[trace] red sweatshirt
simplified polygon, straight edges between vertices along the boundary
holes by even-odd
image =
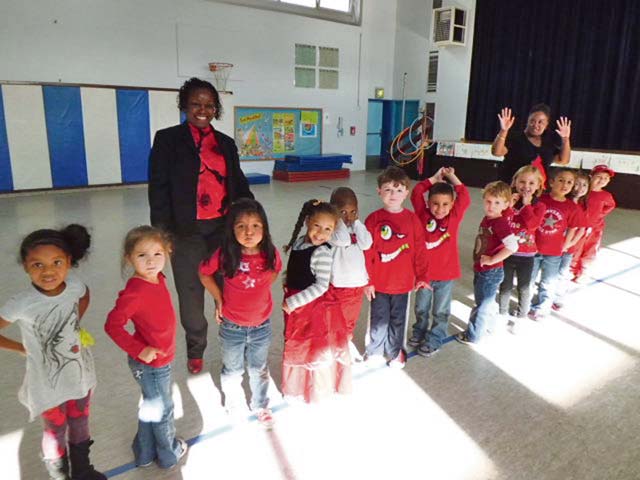
[[[523,256],[533,256],[537,252],[537,248],[535,240],[535,232],[541,223],[547,208],[543,202],[539,201],[534,204],[523,206],[519,209],[510,209],[502,215],[509,218],[510,227],[518,240],[518,250],[514,255]]]
[[[469,192],[463,184],[455,186],[456,197],[449,215],[439,220],[432,215],[425,200],[425,195],[433,185],[428,178],[416,184],[411,194],[411,201],[414,211],[419,218],[424,229],[425,243],[429,268],[429,278],[433,280],[444,281],[457,279],[461,277],[461,271],[458,247],[458,236],[460,224],[471,202]]]
[[[141,361],[138,356],[146,346],[156,347],[164,352],[165,356],[159,356],[148,365],[155,367],[161,367],[167,365],[173,360],[175,352],[176,320],[170,294],[167,288],[164,276],[161,272],[158,276],[159,284],[154,284],[137,277],[130,278],[124,289],[120,292],[115,306],[108,315],[104,328],[106,332],[120,348],[137,361]],[[133,336],[124,328],[129,321],[133,322],[134,330]]]
[[[603,230],[605,226],[605,216],[609,214],[616,206],[616,203],[611,193],[604,190],[592,191],[588,194],[587,201],[587,214],[589,226],[596,230]]]
[[[380,209],[370,214],[365,221],[365,225],[371,234],[373,239],[372,247],[365,251],[365,256],[370,283],[374,286],[376,291],[389,294],[402,294],[410,292],[415,286],[417,281],[427,281],[427,264],[424,233],[420,220],[414,213],[406,209],[397,213],[393,213]]]

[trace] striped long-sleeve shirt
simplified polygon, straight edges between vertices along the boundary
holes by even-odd
[[[333,258],[330,247],[326,245],[322,245],[315,249],[311,256],[310,265],[310,269],[315,278],[315,282],[305,289],[287,298],[286,301],[289,308],[293,310],[309,303],[323,295],[328,290],[330,281]],[[312,244],[305,242],[303,237],[299,237],[291,248],[294,250],[302,250],[312,247]]]

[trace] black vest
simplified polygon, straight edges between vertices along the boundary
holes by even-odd
[[[287,266],[286,279],[286,285],[288,289],[296,290],[300,291],[306,289],[316,281],[315,276],[311,271],[310,266],[310,260],[313,253],[320,245],[298,250],[291,249]]]

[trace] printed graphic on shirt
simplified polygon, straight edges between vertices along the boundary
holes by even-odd
[[[478,262],[481,256],[486,254],[489,242],[489,239],[493,236],[493,232],[491,227],[483,227],[482,224],[479,228],[475,241],[473,256],[474,262]]]
[[[425,243],[427,250],[430,250],[436,248],[446,241],[448,239],[452,236],[448,233],[448,232],[439,237],[436,241],[430,242],[425,242]]]
[[[535,236],[532,232],[528,232],[524,226],[519,222],[514,220],[513,216],[509,223],[509,224],[513,232],[517,237],[518,245],[525,245],[529,247],[535,246]]]
[[[387,263],[394,260],[404,251],[409,250],[410,247],[408,243],[403,240],[408,236],[404,233],[400,232],[400,229],[396,226],[387,221],[384,223],[378,225],[375,230],[383,241],[386,252],[379,252],[380,258],[382,263]]]
[[[81,358],[81,348],[79,338],[80,322],[78,304],[76,303],[70,312],[63,311],[59,305],[55,305],[47,312],[36,317],[33,326],[33,332],[41,347],[43,366],[47,374],[47,378],[50,383],[51,388],[55,388],[64,369],[77,368],[81,373],[82,369]]]
[[[563,218],[563,214],[559,210],[552,208],[548,208],[543,218],[543,220],[538,230],[542,233],[546,235],[554,235],[559,233]]]
[[[266,270],[264,262],[258,262],[241,261],[238,268],[238,276],[242,279],[241,282],[245,289],[252,289],[256,287],[257,278],[255,278],[251,275],[258,275]]]

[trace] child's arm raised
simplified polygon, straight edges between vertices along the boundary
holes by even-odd
[[[359,248],[364,251],[369,249],[372,245],[373,241],[371,234],[364,224],[358,219],[356,219],[353,224],[353,228],[356,236],[356,241]]]
[[[443,181],[442,176],[444,168],[443,166],[431,177],[417,183],[412,190],[410,200],[415,213],[419,216],[422,212],[426,212],[428,208],[424,198],[425,193],[436,183]]]
[[[0,349],[17,352],[23,354],[21,355],[26,355],[26,351],[23,344],[2,335],[0,335]],[[0,317],[0,329],[3,329],[12,323]]]
[[[351,238],[346,225],[341,218],[339,219],[333,232],[329,242],[333,247],[348,247],[351,243]]]

